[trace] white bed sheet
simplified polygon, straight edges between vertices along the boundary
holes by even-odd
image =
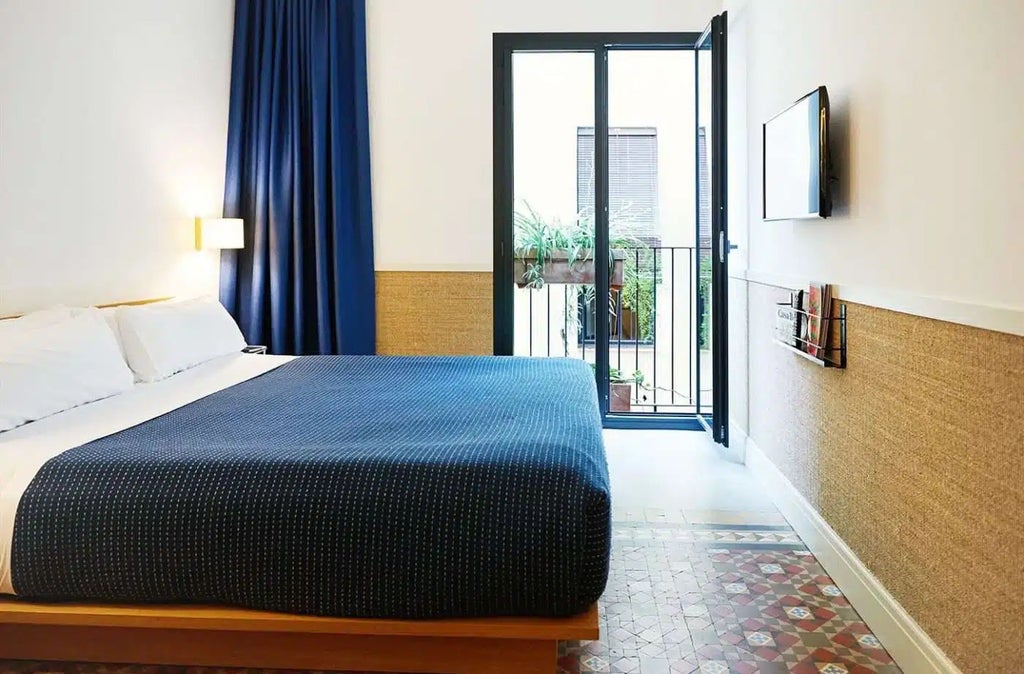
[[[22,495],[36,474],[47,461],[63,452],[152,419],[184,406],[201,398],[268,372],[292,360],[292,356],[252,355],[239,353],[218,358],[158,382],[138,385],[128,392],[66,411],[0,434],[0,594],[16,594],[11,573],[11,552],[16,514]]]

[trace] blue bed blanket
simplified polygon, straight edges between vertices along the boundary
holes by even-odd
[[[16,513],[11,574],[16,592],[26,598],[223,604],[307,614],[361,617],[425,618],[506,615],[558,616],[581,612],[600,596],[607,580],[610,532],[609,485],[592,370],[584,363],[572,360],[483,357],[304,357],[135,427],[67,451],[47,462],[26,489]]]

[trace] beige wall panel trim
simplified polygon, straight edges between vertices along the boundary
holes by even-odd
[[[920,295],[899,291],[860,285],[836,284],[836,295],[845,301],[933,319],[1016,335],[1024,336],[1024,309],[1009,306],[975,303],[952,299]],[[811,280],[791,275],[747,269],[731,272],[731,278],[773,287],[792,289],[806,288]],[[822,278],[815,281],[831,282],[831,279]]]
[[[488,272],[400,272],[376,271],[377,321],[377,352],[383,355],[488,355],[493,353],[493,318],[492,274]]]
[[[841,538],[762,451],[753,439],[746,438],[745,445],[747,467],[764,486],[779,509],[838,586],[904,672],[919,674],[961,674],[961,670],[953,663]]]

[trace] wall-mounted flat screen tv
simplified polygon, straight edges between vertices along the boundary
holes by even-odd
[[[763,124],[763,219],[770,220],[828,217],[831,213],[831,205],[829,139],[829,104],[826,88],[821,86]]]

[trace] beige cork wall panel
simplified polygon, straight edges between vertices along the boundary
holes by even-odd
[[[377,271],[376,275],[377,315],[377,348],[380,355],[484,355],[493,353],[493,325],[492,274],[488,272],[425,272]]]
[[[749,286],[750,435],[917,621],[964,672],[1002,672],[1022,661],[1022,631],[1024,627],[1024,338],[848,303],[848,370],[822,369],[771,343],[775,302],[789,297],[784,290],[753,284]]]

